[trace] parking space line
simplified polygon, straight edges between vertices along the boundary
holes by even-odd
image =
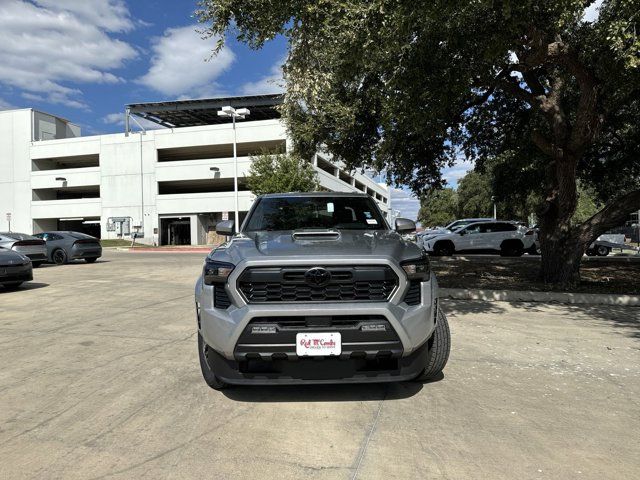
[[[381,412],[383,404],[387,397],[388,393],[388,385],[385,385],[385,389],[383,398],[380,402],[371,427],[366,437],[358,455],[357,461],[356,468],[352,477],[351,476],[351,480],[355,480],[357,477],[369,444],[374,432],[375,432],[377,425]]]

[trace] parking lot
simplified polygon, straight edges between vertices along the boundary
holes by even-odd
[[[35,269],[33,281],[17,291],[0,293],[0,478],[177,478],[374,479],[378,478],[507,479],[631,479],[640,476],[640,308],[446,301],[444,307],[450,318],[453,340],[452,354],[443,378],[436,382],[373,385],[233,388],[219,393],[208,388],[201,377],[197,358],[193,287],[204,255],[181,253],[136,253],[105,251],[105,256],[93,265],[81,263]]]

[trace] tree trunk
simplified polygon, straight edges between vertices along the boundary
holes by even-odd
[[[542,258],[540,276],[545,283],[552,284],[564,289],[576,286],[580,280],[579,268],[581,259],[586,247],[583,243],[578,230],[573,226],[571,222],[577,206],[577,187],[576,178],[577,158],[567,155],[560,149],[555,149],[555,159],[548,165],[546,174],[547,180],[547,196],[544,208],[540,216],[540,237]]]
[[[585,251],[585,247],[575,235],[566,235],[558,237],[551,235],[541,242],[541,278],[544,283],[554,285],[562,289],[566,289],[574,287],[578,285],[580,281],[580,270],[581,259]]]
[[[542,255],[541,268],[541,278],[545,283],[554,285],[562,289],[574,288],[580,281],[580,275],[579,271],[582,257],[588,247],[599,236],[612,228],[621,225],[631,213],[640,209],[640,190],[635,190],[620,196],[612,201],[596,214],[581,225],[571,225],[571,218],[564,215],[557,215],[557,209],[549,208],[542,216],[540,238]],[[575,204],[571,213],[575,212]]]

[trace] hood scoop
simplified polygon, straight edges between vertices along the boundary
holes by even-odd
[[[341,237],[340,232],[333,230],[306,230],[302,231],[296,231],[292,233],[292,239],[296,242],[302,242],[325,241],[332,241],[339,240]]]

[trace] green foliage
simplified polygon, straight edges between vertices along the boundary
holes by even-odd
[[[265,152],[251,158],[252,162],[247,180],[248,188],[256,195],[272,193],[314,191],[318,189],[317,175],[312,165],[295,154],[271,154]]]
[[[462,217],[468,218],[489,217],[493,217],[493,208],[491,179],[489,175],[473,171],[469,171],[458,183],[458,192],[459,208]]]
[[[556,259],[543,261],[544,281],[576,282],[579,260],[559,262],[559,254],[580,259],[583,246],[640,207],[640,38],[638,34],[640,0],[602,0],[597,21],[583,21],[583,15],[592,0],[414,0],[200,0],[197,16],[221,47],[228,32],[255,49],[281,34],[289,41],[289,53],[283,68],[287,89],[282,112],[296,151],[307,157],[322,145],[352,168],[367,166],[386,171],[396,184],[408,184],[418,196],[443,185],[441,170],[453,164],[461,153],[472,162],[495,158],[500,164],[493,177],[507,183],[492,188],[504,205],[536,204],[540,219],[543,256]],[[578,204],[577,182],[593,190],[606,209],[587,224],[573,225]],[[476,198],[469,206],[477,210],[487,207]]]
[[[458,196],[457,192],[451,188],[443,188],[445,189],[431,190],[420,199],[420,209],[418,215],[418,221],[425,227],[445,226],[459,217]]]
[[[597,213],[602,207],[597,200],[595,192],[592,188],[583,186],[579,184],[578,187],[578,204],[572,220],[573,224],[579,224],[584,222]]]
[[[544,115],[524,99],[525,94],[513,92],[518,85],[510,71],[524,73],[533,86],[520,85],[525,89],[542,87],[543,92],[553,93],[556,75],[563,79],[562,96],[567,117],[575,116],[578,106],[577,86],[564,58],[536,58],[533,49],[561,38],[574,58],[596,73],[602,108],[615,118],[617,109],[637,99],[639,79],[637,64],[640,41],[635,32],[639,0],[604,0],[597,23],[582,22],[583,9],[590,3],[580,0],[533,1],[449,0],[418,2],[399,0],[280,0],[201,0],[197,15],[208,33],[223,42],[229,32],[255,49],[282,33],[289,40],[290,50],[284,69],[288,90],[283,112],[297,149],[308,154],[320,143],[354,167],[370,164],[390,172],[398,183],[409,184],[417,194],[442,184],[440,173],[463,148],[469,159],[498,155],[506,150],[531,150],[530,134],[537,129],[549,136]],[[629,113],[614,130],[624,135],[625,127],[638,124],[637,112]],[[625,162],[639,165],[639,158],[625,154]],[[587,172],[589,165],[582,164],[579,173]],[[607,136],[607,121],[601,131]]]

